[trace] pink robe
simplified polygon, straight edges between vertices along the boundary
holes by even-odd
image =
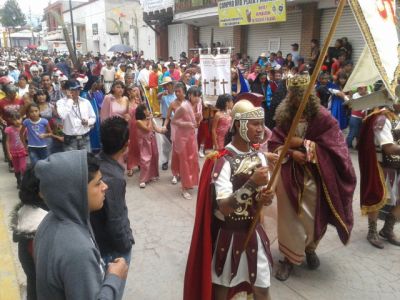
[[[196,121],[193,110],[189,101],[184,101],[180,107],[177,110],[171,122],[172,134],[172,156],[171,169],[174,176],[180,176],[183,189],[189,189],[198,185],[199,177],[199,172],[198,149],[195,129]]]
[[[124,115],[128,112],[126,108],[115,101],[115,97],[111,94],[109,94],[105,96],[102,106],[101,110],[100,115],[101,122],[113,116],[119,116],[123,118],[125,117]]]
[[[138,146],[140,153],[140,159],[139,163],[140,167],[140,171],[139,182],[141,183],[145,183],[159,176],[158,164],[159,156],[156,139],[155,135],[153,131],[146,131],[142,129],[138,128],[136,129],[138,141]]]
[[[224,147],[225,136],[229,130],[231,125],[231,116],[227,115],[225,115],[220,118],[219,118],[216,130],[217,140],[217,150],[221,150],[225,148]]]
[[[138,140],[136,120],[135,113],[136,115],[136,109],[137,105],[129,109],[129,113],[131,118],[129,124],[129,143],[127,161],[127,169],[131,171],[134,167],[139,165],[140,153],[139,149]]]

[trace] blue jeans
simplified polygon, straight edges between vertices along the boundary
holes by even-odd
[[[126,253],[122,253],[114,252],[103,255],[102,258],[106,266],[106,270],[108,268],[108,264],[111,262],[113,262],[116,258],[123,257],[125,260],[128,266],[129,267],[131,259],[131,254],[132,250],[130,250],[130,251]],[[124,280],[120,288],[120,289],[117,299],[121,300],[123,296],[124,290],[126,284],[126,280]]]
[[[355,117],[351,116],[349,124],[349,133],[346,140],[347,144],[349,148],[352,148],[352,143],[354,139],[354,138],[358,139],[362,123],[362,119],[360,118]]]
[[[48,155],[48,151],[47,147],[28,147],[28,151],[31,164],[31,165],[35,165],[38,160],[42,160],[47,158],[49,154]]]

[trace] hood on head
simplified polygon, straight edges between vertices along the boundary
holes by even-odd
[[[40,190],[49,209],[59,218],[65,220],[71,220],[76,223],[84,224],[88,224],[89,214],[87,191],[88,177],[87,158],[87,154],[86,150],[76,150],[50,155],[47,159],[38,161],[35,167],[35,172],[40,181]]]

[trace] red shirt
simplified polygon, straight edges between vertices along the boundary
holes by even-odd
[[[102,67],[103,67],[101,63],[99,61],[95,66],[92,71],[92,75],[95,76],[100,76]]]
[[[11,119],[12,114],[16,112],[20,112],[21,109],[24,105],[24,101],[22,99],[18,99],[18,98],[11,102],[5,98],[1,100],[0,101],[0,116],[7,122],[7,126],[12,126]]]
[[[149,88],[157,88],[158,86],[158,74],[154,72],[151,72],[149,75]]]

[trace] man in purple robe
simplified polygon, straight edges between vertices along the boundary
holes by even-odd
[[[282,165],[277,182],[276,190],[278,206],[278,233],[279,249],[285,258],[281,263],[275,278],[282,281],[287,280],[292,270],[294,265],[300,265],[305,258],[310,269],[317,269],[320,263],[316,251],[317,246],[326,231],[328,223],[335,226],[340,239],[344,244],[348,242],[353,225],[352,203],[354,190],[356,185],[356,178],[344,137],[341,132],[336,121],[326,109],[320,105],[319,100],[315,95],[311,95],[301,119],[296,129],[295,135],[290,142],[290,149]],[[277,109],[275,116],[277,125],[269,142],[269,150],[276,153],[280,152],[284,144],[293,119],[296,113],[309,81],[309,75],[298,75],[288,80],[288,93],[286,98]]]

